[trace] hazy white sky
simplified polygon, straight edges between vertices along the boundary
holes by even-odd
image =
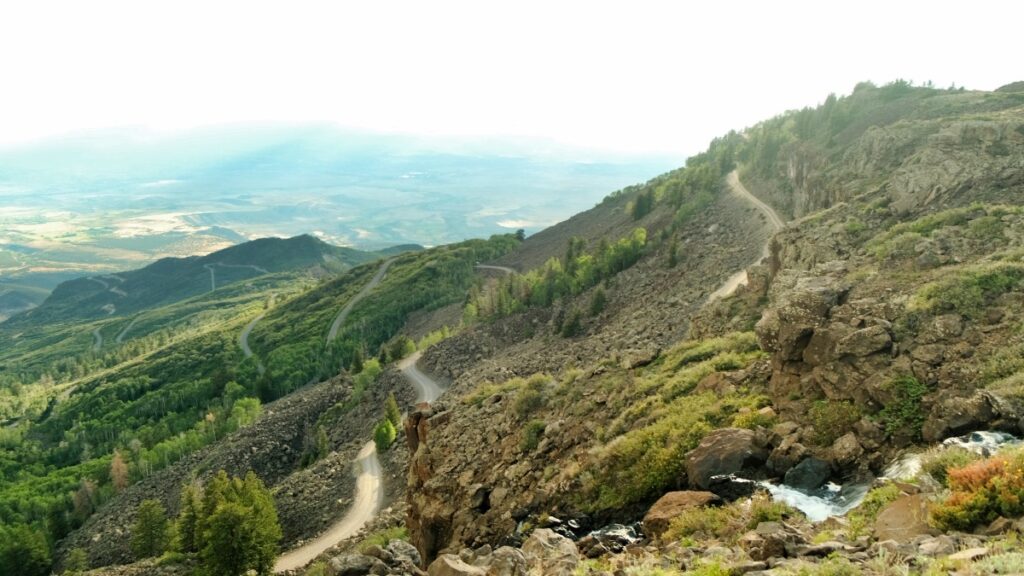
[[[847,93],[859,79],[883,83],[898,77],[988,90],[1023,78],[1019,27],[1024,18],[1024,4],[1014,1],[886,2],[696,2],[428,1],[233,2],[221,1],[53,1],[4,1],[0,10],[0,142],[9,143],[98,127],[144,126],[165,130],[235,122],[332,122],[363,129],[430,134],[543,136],[568,143],[631,151],[664,151],[686,154],[701,150],[710,138],[785,110],[819,102],[830,92]]]

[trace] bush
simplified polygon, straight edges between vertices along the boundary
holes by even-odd
[[[397,436],[397,430],[390,420],[385,419],[379,422],[374,429],[374,439],[378,452],[383,452],[390,448],[394,442]]]
[[[532,420],[524,426],[522,433],[522,438],[520,443],[520,447],[523,452],[532,452],[538,446],[540,439],[544,432],[547,424],[542,420]]]
[[[580,311],[574,308],[570,313],[561,330],[561,335],[566,338],[576,337],[582,333],[582,315]]]
[[[763,414],[755,409],[744,413],[737,414],[732,421],[732,427],[752,429],[756,429],[760,427],[770,428],[776,424],[778,420],[777,414]]]
[[[925,416],[922,405],[922,400],[929,388],[911,376],[901,376],[890,381],[887,385],[887,389],[893,396],[893,401],[886,405],[879,414],[889,434],[907,433],[916,439],[920,437],[922,427],[925,420]]]
[[[987,524],[999,517],[1015,518],[1024,514],[1024,453],[1018,452],[1010,457],[1002,456],[976,461],[959,468],[952,468],[947,471],[950,494],[946,501],[932,508],[932,522],[939,528],[945,530],[969,530],[979,525]]]
[[[861,419],[860,409],[850,401],[840,401],[820,400],[814,402],[807,413],[814,430],[814,434],[811,439],[815,443],[821,446],[829,446],[839,438],[852,430],[854,425]]]
[[[546,375],[542,374],[537,374],[530,377],[520,389],[515,401],[513,405],[513,409],[518,418],[524,419],[545,405],[545,389],[550,382],[550,378]]]
[[[603,287],[598,287],[594,292],[591,299],[589,311],[590,316],[596,316],[603,312],[607,303],[607,297]]]
[[[360,552],[364,552],[373,546],[385,547],[390,542],[394,540],[409,540],[408,532],[405,526],[396,526],[382,529],[373,532],[365,537],[358,547]]]
[[[1000,263],[981,266],[965,270],[925,286],[918,291],[911,302],[911,310],[915,309],[935,313],[954,311],[970,318],[978,318],[987,304],[1000,295],[1019,288],[1024,280],[1024,266],[1018,263]]]

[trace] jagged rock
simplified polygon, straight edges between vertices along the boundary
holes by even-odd
[[[751,560],[749,561],[740,562],[729,564],[726,568],[730,576],[742,576],[749,573],[767,570],[768,566],[768,562]]]
[[[656,536],[664,532],[668,527],[670,522],[682,512],[689,509],[721,503],[721,498],[709,491],[676,491],[664,494],[648,511],[643,520],[643,525],[646,532]]]
[[[522,546],[522,551],[531,570],[539,570],[541,574],[556,576],[569,576],[573,574],[580,561],[580,555],[574,543],[569,539],[557,534],[549,529],[539,529],[534,531]]]
[[[396,539],[388,543],[386,549],[394,558],[399,559],[403,558],[408,560],[414,565],[418,566],[422,563],[422,559],[417,549],[409,543],[403,540]]]
[[[831,475],[831,466],[825,461],[815,457],[808,457],[787,472],[784,478],[784,483],[792,487],[805,490],[814,490],[824,485]]]
[[[982,428],[995,417],[995,413],[984,394],[980,392],[968,398],[947,398],[934,407],[929,417],[922,428],[922,436],[925,441],[936,442],[946,438]]]
[[[860,551],[863,548],[836,541],[829,541],[821,543],[797,547],[796,552],[798,556],[825,557],[836,553],[848,554]]]
[[[880,511],[875,521],[874,532],[876,539],[880,541],[892,540],[898,543],[907,543],[920,536],[932,536],[937,534],[936,530],[928,524],[928,503],[921,494],[903,496],[892,502]]]
[[[456,555],[450,554],[442,554],[433,562],[429,566],[427,572],[429,576],[486,576],[487,572],[482,568],[468,564]]]
[[[712,476],[724,476],[757,470],[768,458],[769,452],[753,431],[739,428],[724,428],[708,434],[695,449],[689,452],[686,457],[686,468],[687,476],[691,484],[703,490],[710,488]]]
[[[387,566],[380,560],[376,558],[359,554],[345,554],[331,559],[328,564],[329,573],[333,576],[365,576],[371,574],[387,574]]]

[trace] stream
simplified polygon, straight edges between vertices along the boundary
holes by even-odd
[[[770,493],[774,500],[783,502],[801,511],[813,522],[820,522],[832,516],[842,516],[860,504],[872,486],[872,481],[856,481],[841,486],[833,483],[829,483],[815,491],[804,491],[785,485],[765,481],[758,484]],[[999,448],[1021,444],[1021,440],[1007,433],[979,431],[960,436],[946,439],[941,445],[948,446],[957,446],[989,457]],[[922,453],[916,452],[903,455],[886,468],[882,478],[899,479],[914,477],[921,469]]]

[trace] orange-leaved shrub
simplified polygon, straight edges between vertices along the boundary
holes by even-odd
[[[942,530],[969,530],[979,525],[989,523],[1001,516],[1011,518],[1024,515],[1024,453],[1007,456],[999,456],[971,463],[959,468],[948,469],[948,482],[951,492],[946,501],[933,507],[931,514],[934,525]]]

